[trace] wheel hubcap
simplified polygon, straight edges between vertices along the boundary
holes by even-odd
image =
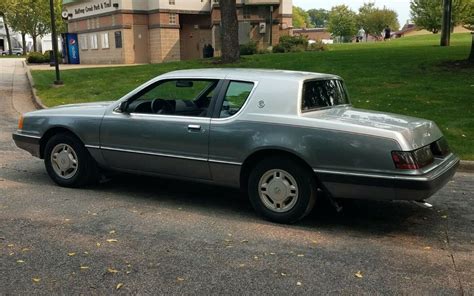
[[[66,179],[72,178],[77,171],[78,167],[78,159],[76,153],[72,147],[66,144],[57,144],[53,149],[51,155],[51,161],[52,167],[55,173],[60,177]]]
[[[291,210],[297,202],[298,196],[298,187],[296,181],[292,175],[285,171],[280,169],[273,169],[266,172],[261,178],[259,182],[259,196],[265,207],[275,212],[285,212]]]

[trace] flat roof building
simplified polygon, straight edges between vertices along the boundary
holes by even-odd
[[[89,1],[71,0],[64,0],[62,5],[69,15],[68,24],[68,33],[78,33],[79,52],[81,63],[159,63],[168,61],[194,59],[203,57],[203,49],[205,45],[212,44],[216,55],[220,55],[221,45],[221,34],[225,33],[220,31],[220,12],[218,0],[93,0]],[[237,12],[239,23],[239,44],[245,44],[253,40],[261,48],[265,48],[271,45],[277,44],[281,35],[288,35],[292,24],[292,0],[237,0]]]

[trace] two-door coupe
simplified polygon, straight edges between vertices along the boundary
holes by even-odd
[[[400,115],[356,109],[351,106],[343,80],[336,75],[275,70],[233,69],[200,69],[169,72],[152,79],[115,102],[76,104],[40,110],[24,114],[13,137],[17,146],[44,160],[47,172],[58,185],[69,187],[78,187],[97,180],[100,170],[110,170],[194,180],[241,188],[248,192],[251,203],[257,212],[272,221],[290,223],[299,220],[311,211],[317,195],[322,191],[332,198],[352,198],[394,200],[424,200],[439,190],[454,174],[459,160],[450,150],[440,130],[432,121]]]

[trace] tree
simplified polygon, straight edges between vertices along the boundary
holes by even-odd
[[[340,5],[338,6],[334,6],[329,13],[328,25],[328,29],[333,35],[342,37],[351,37],[357,32],[356,25],[356,13],[350,9],[347,5]]]
[[[467,8],[463,18],[462,21],[464,27],[470,30],[474,31],[474,0],[471,0]],[[472,36],[471,49],[470,54],[467,61],[474,64],[474,34]]]
[[[329,15],[329,11],[328,11],[324,9],[311,9],[307,11],[311,25],[315,27],[320,28],[326,27],[326,25],[328,21]]]
[[[388,26],[393,30],[398,30],[399,28],[398,17],[397,13],[393,10],[386,8],[380,9],[375,7],[374,3],[366,3],[361,7],[359,9],[359,13],[357,17],[357,21],[358,27],[363,27],[366,33],[366,38],[370,34],[374,36],[380,36],[386,26]]]
[[[428,30],[435,34],[441,30],[443,7],[443,1],[439,0],[436,1],[432,0],[413,0],[410,2],[411,16],[417,27]],[[473,0],[453,0],[452,7],[452,18],[451,27],[453,28],[461,23],[467,12],[470,4]]]
[[[293,21],[293,26],[297,28],[303,28],[310,27],[309,15],[308,14],[305,10],[299,7],[295,6],[293,6],[292,12],[293,18],[292,23]]]
[[[240,57],[240,51],[238,39],[238,23],[236,5],[236,0],[219,0],[219,3],[221,11],[221,19],[222,41],[222,61],[225,63],[230,63],[238,61]]]
[[[11,15],[10,3],[11,2],[7,0],[4,0],[0,1],[0,16],[3,20],[4,25],[6,33],[7,41],[9,49],[9,53],[10,55],[12,54],[12,50],[10,34],[9,31],[8,18],[7,16]]]

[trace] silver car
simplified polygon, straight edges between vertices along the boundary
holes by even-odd
[[[18,131],[12,134],[17,146],[44,160],[47,172],[58,185],[69,187],[78,187],[96,181],[101,171],[110,170],[192,180],[245,189],[256,212],[275,222],[290,223],[299,220],[310,212],[316,200],[323,192],[332,200],[339,198],[352,198],[386,200],[424,200],[441,188],[455,173],[459,160],[450,150],[442,133],[433,121],[399,115],[358,109],[351,106],[343,80],[336,75],[275,70],[230,69],[196,69],[170,72],[152,79],[115,102],[106,102],[68,105],[26,113],[20,120]]]

